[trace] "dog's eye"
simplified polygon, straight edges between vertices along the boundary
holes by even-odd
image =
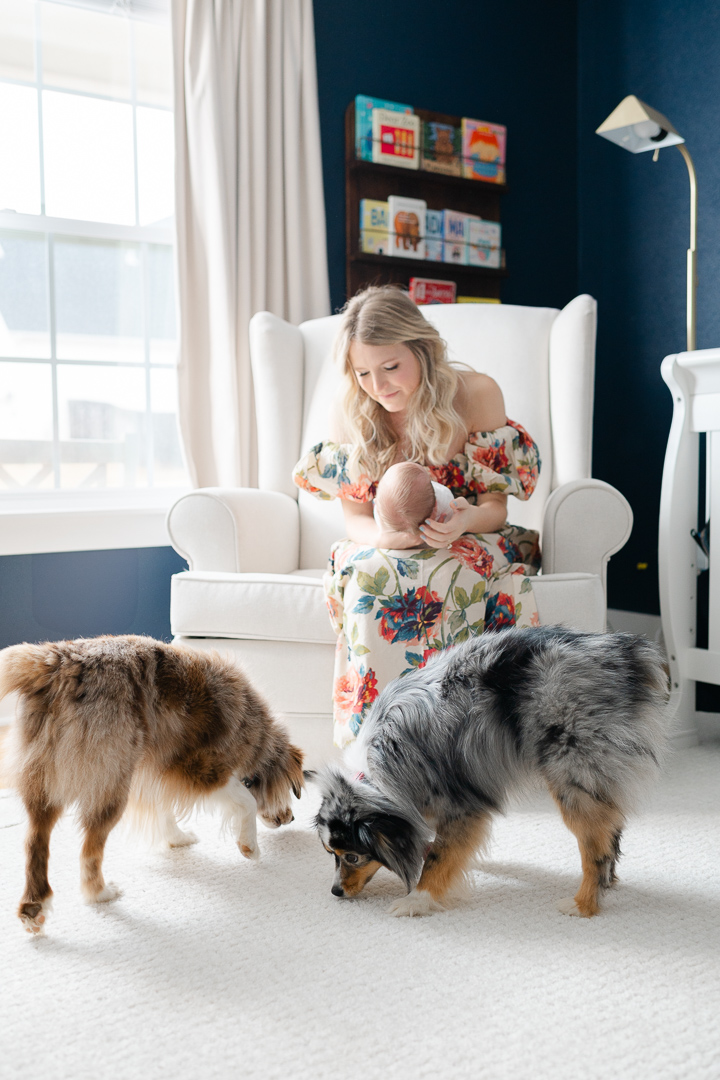
[[[358,855],[351,853],[349,853],[344,856],[346,862],[353,864],[358,863],[359,859]]]

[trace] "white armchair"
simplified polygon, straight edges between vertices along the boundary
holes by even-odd
[[[314,760],[331,754],[333,657],[336,640],[325,609],[322,579],[331,543],[345,533],[340,503],[321,502],[294,487],[290,472],[303,451],[327,436],[327,417],[340,377],[330,357],[340,315],[293,326],[268,313],[259,313],[251,321],[250,338],[258,426],[259,489],[201,489],[184,496],[172,507],[167,522],[173,545],[191,567],[172,579],[171,626],[176,641],[233,653],[289,725],[293,735]],[[537,441],[543,461],[539,485],[527,504],[510,498],[509,517],[513,523],[541,530],[542,572],[533,582],[541,621],[588,630],[604,630],[606,617],[606,569],[609,558],[625,544],[632,526],[632,514],[626,499],[606,482],[590,479],[596,304],[590,296],[578,296],[562,310],[490,304],[430,306],[423,311],[448,343],[449,355],[493,376],[504,391],[508,416],[522,423]]]

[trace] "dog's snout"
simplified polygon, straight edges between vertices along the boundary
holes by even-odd
[[[344,890],[342,886],[338,884],[333,884],[331,891],[333,895],[340,897],[344,897]]]

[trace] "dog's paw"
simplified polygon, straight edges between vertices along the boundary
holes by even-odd
[[[178,829],[176,833],[167,841],[169,848],[179,848],[192,845],[199,842],[199,838],[192,832],[183,832]]]
[[[415,889],[407,895],[395,901],[388,909],[388,913],[397,917],[404,916],[429,916],[435,911],[442,910],[442,906],[433,900],[429,892]]]
[[[21,904],[18,915],[26,932],[34,936],[44,936],[46,919],[52,908],[51,900],[49,898],[42,902],[26,902]]]
[[[260,852],[256,841],[248,840],[237,840],[238,847],[242,855],[249,860],[256,861],[260,859]]]
[[[559,901],[557,905],[559,911],[566,915],[584,918],[590,918],[597,913],[597,908],[592,911],[584,912],[580,910],[574,898],[570,897]]]
[[[85,904],[99,904],[113,901],[119,898],[123,895],[121,888],[113,883],[106,883],[103,889],[99,892],[92,895],[86,894],[85,899]]]

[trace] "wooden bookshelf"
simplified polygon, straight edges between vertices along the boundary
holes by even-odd
[[[456,281],[459,295],[494,298],[499,299],[501,283],[508,273],[507,268],[494,269],[364,253],[360,252],[359,202],[364,198],[386,201],[391,194],[424,199],[429,209],[452,209],[476,215],[491,221],[500,221],[501,198],[508,186],[420,170],[413,170],[360,160],[355,157],[355,101],[347,107],[345,119],[346,187],[346,289],[348,298],[367,285],[398,283],[408,286],[411,276]],[[423,122],[433,120],[459,126],[462,118],[416,108],[416,113]]]

